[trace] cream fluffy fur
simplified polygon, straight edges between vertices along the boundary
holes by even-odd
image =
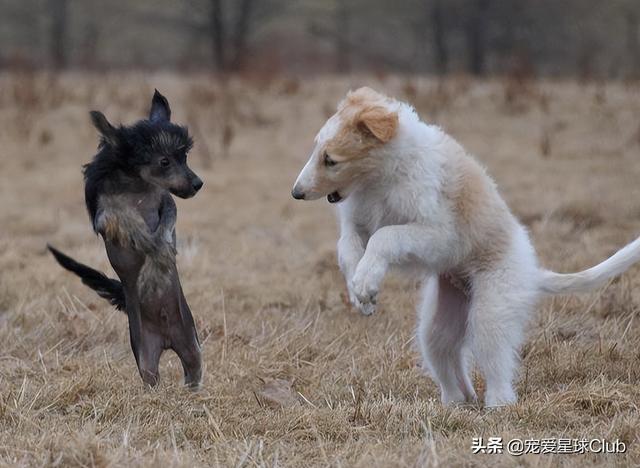
[[[599,265],[576,274],[558,274],[540,268],[526,230],[511,213],[483,168],[455,141],[438,128],[421,122],[411,106],[388,98],[368,88],[349,93],[317,135],[312,155],[297,179],[293,192],[296,198],[312,199],[331,194],[330,201],[342,200],[338,206],[340,229],[338,253],[340,267],[346,279],[352,303],[366,315],[374,313],[379,286],[389,267],[409,267],[420,274],[422,297],[418,310],[417,337],[425,368],[438,383],[443,403],[473,402],[476,396],[470,377],[470,361],[472,356],[486,382],[485,406],[496,406],[514,403],[517,399],[513,386],[526,325],[538,301],[545,295],[585,291],[599,286],[640,259],[640,239],[636,240]]]

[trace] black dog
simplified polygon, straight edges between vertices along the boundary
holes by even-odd
[[[202,374],[200,347],[192,315],[183,293],[175,264],[175,226],[177,211],[172,195],[190,199],[204,184],[186,164],[186,155],[193,145],[186,128],[171,123],[169,102],[156,90],[152,100],[149,119],[140,121],[132,126],[113,127],[101,112],[93,111],[90,117],[101,135],[99,151],[91,163],[84,166],[85,192],[86,205],[95,231],[103,237],[108,257],[121,282],[77,262],[50,246],[50,250],[60,265],[81,277],[83,282],[128,315],[131,346],[143,381],[152,386],[157,384],[159,377],[158,369],[160,356],[165,349],[174,349],[183,364],[186,385],[198,389]]]

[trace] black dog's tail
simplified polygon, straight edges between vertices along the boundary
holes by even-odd
[[[102,273],[87,266],[77,262],[51,246],[52,245],[46,245],[60,265],[64,268],[74,273],[81,278],[83,283],[92,289],[96,291],[99,296],[109,301],[118,310],[124,311],[125,307],[125,298],[123,288],[121,282],[107,277]]]

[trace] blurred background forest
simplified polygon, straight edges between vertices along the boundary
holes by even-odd
[[[305,75],[321,72],[352,72],[437,74],[458,73],[477,75],[573,76],[581,79],[600,78],[634,79],[640,76],[640,3],[636,0],[313,0],[109,0],[0,0],[0,68],[109,69],[162,69],[231,72],[266,75],[273,74]]]

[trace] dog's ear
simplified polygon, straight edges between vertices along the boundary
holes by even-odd
[[[101,112],[97,111],[91,111],[90,116],[94,126],[99,132],[103,138],[105,142],[113,146],[115,146],[117,142],[117,130],[110,124],[106,118]]]
[[[149,120],[155,122],[166,121],[170,121],[171,113],[170,107],[167,99],[161,94],[156,89],[152,98],[151,107],[149,115]]]
[[[396,135],[398,124],[398,114],[382,106],[373,106],[363,110],[358,116],[357,123],[358,130],[366,134],[371,135],[381,142],[386,143],[392,139]]]

